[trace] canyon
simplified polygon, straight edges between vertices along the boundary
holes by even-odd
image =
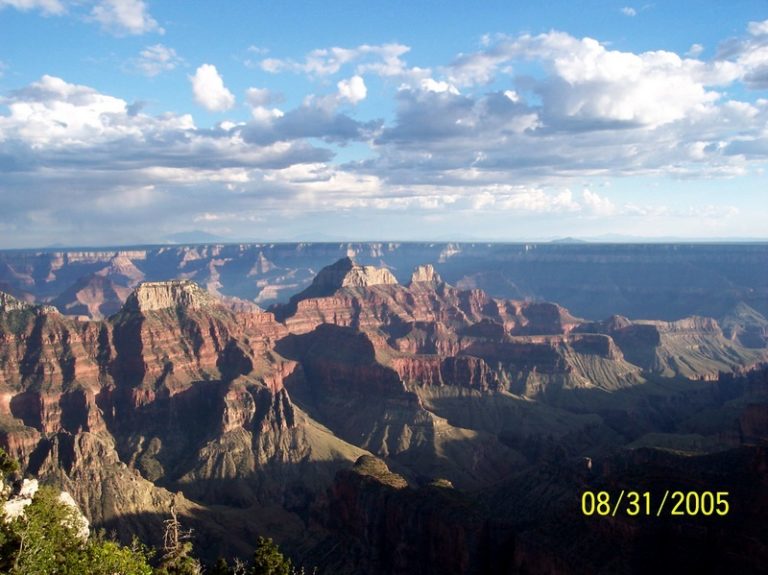
[[[654,541],[701,550],[715,537],[736,553],[696,555],[696,566],[757,572],[768,556],[759,533],[764,530],[768,427],[768,321],[765,246],[631,246],[600,246],[480,246],[425,244],[322,244],[171,247],[113,251],[3,252],[0,261],[0,445],[20,461],[25,473],[70,492],[92,525],[114,530],[120,537],[158,541],[171,504],[193,530],[203,556],[247,556],[259,534],[274,537],[292,556],[324,573],[629,573],[661,566],[643,558],[643,550]],[[580,516],[579,499],[584,489],[665,489],[664,482],[693,489],[731,490],[734,512],[719,524],[691,516],[682,521]],[[572,283],[574,308],[544,294],[568,292],[564,279],[556,289],[544,280],[557,264]],[[529,284],[506,281],[515,269],[529,270]],[[658,279],[685,259],[684,273]],[[651,269],[661,274],[636,283],[632,278]],[[687,276],[690,298],[677,288]],[[579,274],[602,269],[591,280]],[[635,291],[622,288],[622,281],[634,282]],[[646,307],[659,313],[638,316]]]
[[[724,320],[739,313],[738,304],[744,304],[764,316],[768,314],[768,246],[764,243],[694,244],[527,243],[509,244],[469,243],[348,242],[344,243],[263,243],[145,246],[114,248],[52,249],[0,251],[0,290],[32,303],[53,304],[69,315],[107,317],[117,311],[138,282],[188,278],[212,293],[257,303],[263,307],[284,302],[310,285],[319,270],[344,257],[353,257],[359,264],[388,269],[400,283],[407,283],[415,266],[430,265],[449,283],[463,289],[479,288],[496,298],[558,302],[577,316],[597,321],[616,314],[635,319],[676,320],[695,315]]]

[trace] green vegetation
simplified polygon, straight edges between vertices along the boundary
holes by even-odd
[[[124,547],[112,541],[106,540],[99,536],[86,538],[81,534],[82,520],[77,510],[61,501],[56,490],[49,487],[41,487],[22,514],[8,521],[3,517],[0,521],[0,572],[10,575],[109,575],[117,573],[124,575],[152,575],[153,571],[148,562],[149,557],[144,548],[138,545]],[[6,454],[0,450],[0,460],[8,461]],[[2,465],[3,472],[9,468]]]
[[[271,539],[260,537],[258,540],[252,563],[248,571],[248,575],[291,575],[295,573],[291,561],[285,558]]]
[[[6,517],[4,506],[11,491],[6,483],[18,473],[18,463],[0,447],[0,560],[0,575],[304,575],[304,569],[296,570],[290,559],[286,558],[272,540],[259,537],[251,563],[236,560],[232,566],[223,558],[205,570],[198,559],[194,557],[190,531],[182,529],[174,508],[170,510],[171,518],[165,522],[165,536],[162,554],[147,547],[136,540],[128,547],[106,538],[103,533],[89,536],[84,533],[83,519],[77,509],[61,500],[58,490],[47,486],[40,487],[22,513],[13,517]]]

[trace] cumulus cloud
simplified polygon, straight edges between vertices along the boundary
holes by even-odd
[[[637,11],[634,7],[626,6],[621,9],[622,14],[629,17],[633,17],[637,15]]]
[[[283,111],[275,107],[270,108],[269,106],[275,103],[283,101],[283,96],[268,89],[250,87],[246,92],[246,102],[251,108],[251,114],[254,121],[260,125],[269,127],[275,119],[282,117],[284,115]]]
[[[707,89],[705,78],[706,73],[714,73],[697,61],[683,59],[673,52],[657,51],[636,54],[608,49],[597,41],[590,38],[577,39],[563,33],[552,33],[541,36],[521,38],[518,48],[542,58],[553,73],[550,77],[537,88],[552,114],[573,119],[626,122],[654,127],[708,110],[719,97],[717,92]]]
[[[279,135],[264,145],[247,141],[243,134],[251,125],[224,121],[212,129],[198,129],[190,115],[163,114],[154,117],[121,99],[50,75],[12,93],[4,100],[8,113],[0,115],[0,172],[7,201],[0,216],[0,227],[7,226],[21,243],[26,229],[63,238],[91,228],[102,234],[120,234],[127,241],[140,241],[142,233],[157,233],[158,225],[213,209],[229,210],[238,213],[272,206],[276,209],[287,208],[306,188],[321,194],[323,181],[332,182],[336,197],[351,193],[346,184],[376,179],[372,176],[351,175],[346,179],[330,166],[313,183],[292,183],[284,174],[303,164],[326,166],[333,154],[298,138],[288,142]],[[326,128],[314,126],[315,133],[326,132]]]
[[[309,74],[326,92],[305,97],[300,105],[277,107],[283,97],[264,87],[250,87],[243,96],[252,114],[246,121],[229,118],[210,128],[199,128],[188,114],[149,115],[142,105],[49,75],[6,96],[0,116],[0,172],[8,200],[0,217],[0,228],[17,233],[24,225],[56,227],[56,220],[84,226],[95,209],[101,219],[110,219],[109,206],[121,201],[146,222],[183,217],[193,220],[204,214],[236,214],[245,221],[264,210],[367,214],[391,211],[418,228],[415,214],[428,213],[432,220],[478,214],[485,218],[528,220],[579,221],[594,227],[605,221],[642,221],[707,217],[718,212],[733,217],[758,219],[738,206],[717,205],[698,211],[680,203],[647,206],[638,193],[606,192],[595,183],[627,177],[678,179],[734,178],[755,173],[768,159],[768,101],[738,89],[762,86],[768,22],[753,22],[742,36],[724,41],[710,60],[693,51],[686,57],[664,50],[637,53],[615,49],[597,40],[561,33],[488,37],[478,52],[460,55],[446,66],[432,69],[409,67],[402,59],[408,48],[397,44],[316,50],[300,61],[272,59],[273,70]],[[226,111],[236,104],[215,66],[203,63],[190,78],[195,100],[207,110]],[[385,77],[394,108],[387,120],[349,115],[348,108],[370,97],[367,84],[371,75]],[[177,55],[159,43],[141,53],[162,72]],[[356,144],[343,162],[333,159],[339,147]],[[57,192],[68,202],[55,201]]]
[[[6,103],[10,111],[10,116],[0,116],[0,141],[20,140],[33,149],[86,145],[93,142],[137,133],[137,128],[133,122],[114,124],[108,121],[116,115],[128,115],[126,102],[118,98],[102,94],[86,86],[71,84],[59,78],[45,75],[39,81],[13,93]]]
[[[248,142],[260,145],[266,145],[282,141],[291,141],[309,138],[317,138],[329,142],[345,144],[351,141],[364,141],[370,139],[382,124],[378,121],[358,122],[347,115],[336,112],[333,105],[328,106],[323,102],[309,100],[299,107],[284,113],[280,110],[255,107],[252,112],[257,121],[243,129],[243,136]]]
[[[149,77],[153,77],[165,72],[171,71],[183,62],[174,49],[161,44],[156,44],[148,47],[141,51],[139,57],[132,62],[134,68],[143,74]]]
[[[367,89],[363,77],[356,75],[348,79],[339,81],[337,84],[339,98],[354,105],[365,99],[367,95]]]
[[[147,4],[142,0],[100,0],[91,11],[91,18],[100,24],[105,31],[118,35],[140,35],[151,32],[164,33],[157,21],[149,14]]]
[[[373,47],[363,46],[355,49],[336,47],[314,50],[308,54],[304,62],[299,62],[289,59],[270,58],[262,60],[261,65],[262,69],[271,73],[286,71],[297,72],[318,76],[326,76],[339,72],[341,67],[359,58],[364,54],[369,53]]]
[[[636,53],[613,50],[594,39],[574,37],[561,32],[513,37],[488,37],[481,52],[461,56],[442,71],[446,76],[424,78],[415,86],[404,86],[397,94],[396,117],[376,136],[376,156],[359,164],[356,169],[376,174],[392,185],[441,185],[448,189],[471,187],[478,198],[487,185],[500,181],[559,182],[565,185],[574,177],[610,176],[662,176],[676,178],[708,178],[733,177],[749,172],[748,162],[768,159],[767,139],[768,99],[751,103],[726,98],[726,89],[738,81],[756,83],[762,27],[758,22],[744,36],[728,45],[729,54],[707,61],[663,51]],[[606,216],[623,213],[620,206],[589,189],[573,200],[581,207],[581,213]],[[513,76],[511,70],[521,62],[538,70],[534,76]],[[491,91],[484,85],[495,81],[501,87]]]
[[[202,64],[196,71],[194,75],[190,77],[192,85],[195,101],[203,107],[210,111],[224,111],[233,107],[235,103],[235,97],[225,86],[222,78],[214,65],[208,64]]]
[[[437,81],[432,78],[425,78],[420,81],[419,85],[422,90],[429,92],[441,93],[446,92],[456,95],[459,95],[459,90],[452,84],[445,81]]]
[[[24,11],[35,10],[40,10],[47,15],[58,15],[65,12],[66,8],[60,0],[0,0],[0,8],[9,7]]]
[[[572,121],[637,124],[651,127],[678,120],[709,109],[721,95],[710,86],[727,85],[740,77],[744,70],[744,63],[725,60],[710,62],[681,57],[670,51],[654,51],[635,53],[610,49],[593,38],[576,38],[561,31],[536,36],[500,37],[479,52],[458,57],[444,72],[456,85],[469,86],[491,83],[500,76],[510,78],[515,65],[520,62],[529,62],[540,67],[542,74],[539,78],[519,78],[518,82],[527,82],[527,89],[544,99],[544,107],[548,114]]]
[[[716,58],[721,64],[726,65],[730,63],[748,88],[760,90],[768,88],[768,20],[750,22],[747,29],[748,33],[746,37],[732,38],[725,41],[718,47]]]

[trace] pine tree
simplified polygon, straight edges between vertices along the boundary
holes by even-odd
[[[276,544],[269,538],[259,537],[253,557],[250,570],[247,575],[292,575],[294,572],[292,562],[283,556]]]

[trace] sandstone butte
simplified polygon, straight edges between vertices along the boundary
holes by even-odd
[[[719,372],[742,373],[766,360],[765,348],[748,348],[724,336],[716,320],[695,317],[674,322],[634,321],[617,316],[602,322],[583,322],[555,303],[493,299],[480,290],[460,290],[445,283],[430,264],[417,267],[408,285],[400,285],[390,270],[360,265],[346,257],[320,271],[306,290],[270,310],[221,299],[188,280],[139,283],[116,314],[100,322],[71,317],[0,293],[0,444],[21,461],[26,472],[70,492],[93,525],[156,540],[171,502],[189,525],[216,542],[215,553],[247,555],[257,533],[270,533],[291,548],[302,548],[309,532],[315,540],[368,527],[386,529],[386,517],[420,509],[427,533],[446,528],[444,572],[467,573],[479,560],[489,520],[451,490],[489,490],[526,470],[545,440],[563,440],[575,450],[591,441],[611,443],[616,433],[599,413],[625,413],[626,424],[646,425],[661,416],[643,394],[649,379],[717,380]],[[759,407],[740,415],[753,436],[763,434]],[[408,487],[425,483],[430,488],[427,508],[418,508],[419,494]],[[390,537],[413,537],[421,543],[426,535],[406,531]],[[535,547],[521,540],[519,550],[535,557]],[[720,441],[738,445],[737,437],[721,434]],[[369,516],[381,504],[385,515]],[[124,273],[136,273],[123,261]]]

